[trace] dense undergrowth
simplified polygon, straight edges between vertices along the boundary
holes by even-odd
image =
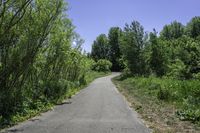
[[[147,78],[138,77],[136,78],[132,78],[128,79],[124,82],[128,82],[134,86],[134,87],[142,90],[144,94],[149,95],[153,97],[155,97],[160,100],[174,104],[179,108],[179,111],[177,111],[177,116],[181,118],[179,119],[186,120],[190,120],[194,122],[200,122],[200,82],[197,80],[185,80],[185,81],[166,78],[162,78],[162,79],[153,77]]]
[[[24,101],[23,106],[21,106],[21,109],[17,111],[13,114],[11,115],[9,120],[3,119],[0,116],[0,129],[11,126],[28,119],[40,114],[40,113],[45,112],[52,109],[56,104],[59,104],[63,102],[63,100],[70,98],[83,88],[86,86],[95,79],[106,75],[111,74],[108,72],[104,72],[88,71],[85,77],[85,83],[79,86],[72,86],[72,88],[66,88],[66,91],[62,93],[64,94],[61,96],[59,96],[59,99],[55,101],[53,100],[49,100],[41,98],[36,101],[33,102],[29,101]],[[56,87],[55,84],[54,87]]]

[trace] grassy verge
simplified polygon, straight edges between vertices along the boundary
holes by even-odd
[[[134,77],[121,80],[120,77],[117,77],[112,80],[117,86],[119,90],[127,99],[130,103],[133,108],[139,113],[140,113],[143,118],[150,127],[150,128],[154,129],[154,132],[162,133],[191,132],[193,133],[200,132],[200,91],[200,81],[183,81],[164,78],[163,79],[152,77],[147,78],[141,77]]]
[[[10,127],[24,121],[36,116],[40,114],[49,110],[53,109],[54,106],[61,103],[66,99],[68,99],[70,98],[78,92],[85,87],[95,79],[101,77],[111,74],[109,73],[99,72],[91,71],[87,73],[85,77],[86,82],[85,84],[80,86],[76,88],[71,88],[67,90],[66,94],[59,98],[59,100],[55,102],[54,100],[53,102],[51,101],[39,100],[34,102],[34,108],[30,108],[28,104],[24,103],[23,108],[23,110],[21,110],[14,115],[13,115],[9,121],[2,120],[1,116],[0,119],[0,130]]]
[[[87,84],[88,84],[94,80],[94,79],[105,76],[112,74],[110,72],[104,73],[106,72],[101,72],[91,71],[93,72],[89,72],[86,76],[86,78],[85,76],[86,80]]]

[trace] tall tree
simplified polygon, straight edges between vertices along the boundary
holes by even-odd
[[[166,40],[172,39],[176,39],[180,37],[184,34],[184,26],[179,22],[175,21],[173,22],[169,25],[165,25],[163,28],[163,29],[160,34],[161,38],[168,39]]]
[[[157,33],[154,28],[154,32],[151,32],[149,36],[150,36],[150,40],[149,40],[151,47],[150,62],[150,66],[154,73],[158,76],[163,76],[165,73],[165,67],[166,69],[164,54],[162,50],[162,46],[159,43],[157,36]]]
[[[186,27],[186,31],[189,36],[193,38],[195,38],[199,36],[200,36],[200,17],[194,17],[194,19],[193,17],[189,23],[188,23]]]
[[[108,56],[109,58],[108,54],[109,50],[108,39],[106,35],[104,34],[102,34],[98,36],[92,45],[91,57],[96,61],[100,59],[109,59]]]
[[[143,26],[141,26],[139,22],[135,21],[133,21],[130,25],[126,24],[121,40],[121,45],[122,53],[124,57],[127,62],[128,67],[130,70],[132,74],[140,75],[143,74],[144,62],[142,55],[142,51],[144,47],[145,43],[144,42],[144,30]]]
[[[122,34],[122,30],[118,27],[113,27],[111,28],[110,29],[108,34],[109,44],[109,59],[112,63],[112,67],[111,70],[114,71],[119,71],[123,68],[122,67],[120,60],[121,56],[120,47],[120,38]]]

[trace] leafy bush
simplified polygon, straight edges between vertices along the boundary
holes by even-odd
[[[182,120],[186,120],[194,122],[200,122],[200,109],[194,109],[196,110],[192,109],[188,109],[184,110],[178,111],[176,113],[178,117]]]
[[[127,78],[132,76],[131,72],[127,66],[123,71],[121,75],[120,74],[120,79],[123,80]]]
[[[160,89],[161,91],[161,85],[157,83],[153,83],[149,85],[148,89],[151,90],[159,90]]]
[[[57,81],[56,80],[54,81],[50,81],[45,84],[45,89],[44,93],[45,97],[46,97],[50,100],[52,101],[56,101],[58,100],[66,94],[67,90],[71,88],[73,83],[71,83],[68,81],[62,79]]]
[[[169,90],[168,90],[164,88],[160,88],[157,94],[157,98],[161,100],[165,100],[165,101],[169,100],[170,96],[170,94]]]
[[[170,65],[169,66],[169,72],[167,73],[167,77],[168,76],[178,79],[183,79],[184,78],[186,73],[188,72],[186,66],[185,65],[181,60],[177,59],[174,61],[176,62]]]
[[[110,61],[103,59],[98,60],[95,64],[94,64],[92,69],[99,72],[109,72],[112,66],[112,63]]]
[[[82,75],[79,80],[80,84],[82,85],[86,85],[87,83],[85,76],[86,75]]]
[[[193,74],[193,77],[198,80],[200,80],[200,71],[199,73]]]

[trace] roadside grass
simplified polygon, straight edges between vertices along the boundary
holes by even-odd
[[[11,115],[11,119],[7,121],[1,119],[3,118],[0,115],[0,131],[3,129],[8,128],[26,120],[27,120],[41,114],[42,113],[46,112],[53,109],[55,105],[61,104],[67,99],[69,99],[78,92],[82,89],[86,87],[90,83],[97,78],[109,75],[111,73],[109,72],[101,72],[91,71],[87,73],[85,77],[85,83],[81,85],[80,86],[75,88],[71,88],[67,89],[67,92],[61,97],[58,100],[54,101],[44,100],[40,100],[34,101],[34,102],[31,108],[30,105],[28,103],[24,102],[23,109],[18,112],[16,112],[12,117]],[[34,105],[34,109],[33,107]]]
[[[93,72],[88,72],[88,75],[87,73],[85,78],[86,78],[87,85],[93,81],[94,79],[99,78],[105,76],[107,76],[111,74],[111,72],[101,72],[91,71]]]
[[[178,133],[176,132],[185,133],[191,133],[189,132],[195,133],[200,132],[200,82],[196,80],[189,80],[185,81],[177,80],[166,78],[159,78],[151,77],[147,78],[143,77],[132,77],[125,79],[121,79],[120,76],[113,78],[113,81],[116,85],[121,93],[125,96],[130,103],[133,108],[139,113],[140,113],[142,117],[146,122],[149,127],[153,129],[155,133]]]

